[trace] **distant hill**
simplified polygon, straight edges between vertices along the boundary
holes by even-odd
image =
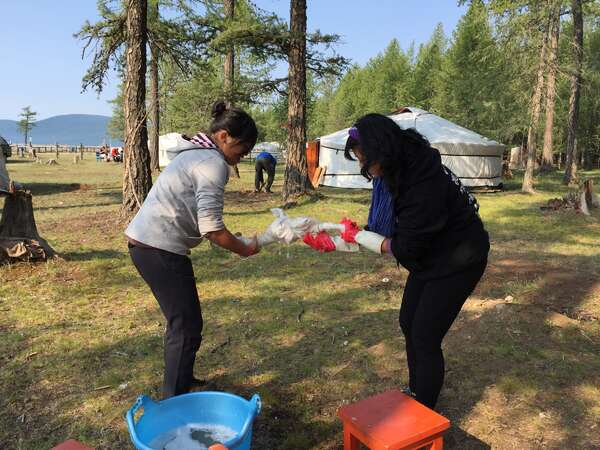
[[[33,144],[52,144],[57,143],[71,145],[79,145],[80,143],[91,146],[101,145],[105,140],[108,145],[109,139],[107,131],[107,127],[110,117],[99,115],[72,114],[68,115],[60,115],[37,121],[31,133],[32,141]],[[22,143],[24,138],[18,129],[16,121],[8,120],[0,120],[0,136],[4,137],[7,141],[14,143]],[[114,139],[110,139],[111,145],[123,145],[120,141]]]

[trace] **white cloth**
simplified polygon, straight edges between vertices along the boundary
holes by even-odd
[[[258,236],[259,246],[267,245],[277,242],[288,244],[303,238],[306,233],[317,233],[321,231],[337,231],[341,233],[344,229],[344,225],[324,222],[320,222],[310,217],[299,217],[291,218],[286,215],[282,209],[278,208],[274,208],[270,210],[276,218],[269,226],[265,232]]]
[[[276,218],[269,226],[265,232],[257,236],[257,240],[260,247],[276,243],[284,243],[289,244],[295,241],[303,238],[306,233],[316,234],[322,231],[326,231],[330,233],[341,233],[345,230],[345,225],[325,222],[320,222],[313,218],[309,217],[300,217],[290,218],[279,208],[274,208],[270,210]],[[358,244],[346,243],[339,235],[331,237],[338,251],[351,252],[359,251]],[[242,237],[241,239],[247,246],[250,242],[250,239]]]

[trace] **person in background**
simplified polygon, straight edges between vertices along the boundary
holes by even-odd
[[[418,401],[431,408],[435,407],[444,379],[444,359],[441,347],[442,340],[485,271],[489,249],[489,237],[479,216],[477,201],[462,185],[459,179],[441,163],[441,156],[422,135],[413,129],[402,130],[390,117],[378,114],[368,114],[357,121],[350,130],[345,150],[345,157],[352,160],[356,157],[360,163],[362,175],[369,180],[377,177],[383,182],[392,199],[393,228],[390,237],[370,231],[359,231],[355,237],[356,243],[376,253],[393,256],[409,273],[404,290],[399,317],[400,326],[405,338],[410,387],[405,392],[415,396]]]
[[[255,163],[255,192],[261,192],[263,185],[266,193],[271,193],[271,189],[274,179],[277,161],[275,157],[267,151],[263,151],[257,155]],[[267,173],[267,181],[265,185],[263,176],[263,171]]]
[[[111,160],[117,162],[118,162],[118,156],[119,154],[118,149],[117,147],[113,147],[111,150]]]
[[[125,231],[131,258],[140,275],[150,287],[167,321],[164,350],[165,368],[162,395],[166,398],[190,392],[192,385],[201,384],[193,375],[194,362],[201,343],[203,323],[193,266],[189,257],[190,250],[206,239],[245,258],[260,251],[256,238],[243,241],[232,234],[223,223],[224,191],[229,175],[229,166],[239,163],[240,159],[251,151],[256,142],[258,133],[255,122],[246,112],[236,108],[227,108],[224,102],[217,102],[213,107],[210,133],[199,133],[188,140],[189,146],[178,149],[177,154],[157,179],[140,209]]]

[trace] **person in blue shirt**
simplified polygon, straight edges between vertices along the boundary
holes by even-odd
[[[274,179],[277,161],[273,155],[268,152],[264,151],[257,155],[255,165],[255,192],[261,192],[263,185],[265,188],[265,192],[271,193],[271,189]],[[267,181],[265,185],[263,175],[263,171],[266,171],[267,175]]]

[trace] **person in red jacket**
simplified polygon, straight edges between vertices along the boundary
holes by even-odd
[[[449,169],[442,164],[440,155],[423,136],[413,129],[403,130],[389,117],[378,114],[368,114],[358,120],[350,130],[345,151],[346,159],[357,158],[361,166],[361,174],[366,178],[381,177],[392,198],[394,222],[391,238],[369,231],[359,231],[354,240],[362,246],[379,254],[388,254],[409,271],[398,319],[406,341],[406,351],[409,373],[409,391],[420,402],[432,409],[436,403],[444,380],[444,359],[440,343],[485,271],[489,249],[489,237],[478,214],[479,204]]]

